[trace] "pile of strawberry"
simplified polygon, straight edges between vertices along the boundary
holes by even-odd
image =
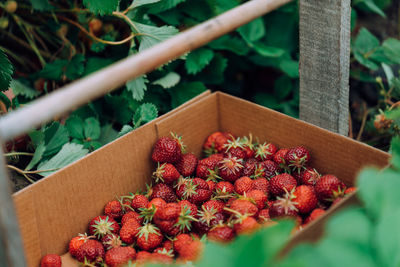
[[[309,165],[310,159],[310,152],[303,146],[279,149],[272,143],[252,143],[252,137],[235,138],[231,133],[215,132],[208,137],[203,146],[206,157],[200,160],[192,153],[186,153],[180,137],[161,137],[153,147],[152,160],[158,165],[153,174],[154,185],[147,188],[146,192],[133,194],[108,202],[105,206],[103,215],[93,218],[88,225],[88,234],[81,234],[70,240],[69,253],[79,261],[89,265],[121,266],[129,262],[135,262],[139,265],[147,263],[166,263],[194,261],[201,257],[202,245],[200,238],[220,242],[230,242],[237,235],[251,233],[262,226],[270,225],[273,220],[290,216],[296,220],[299,229],[324,213],[326,209],[338,202],[356,188],[348,187],[335,176],[330,174],[322,176]],[[46,264],[46,260],[56,260],[49,255],[42,259],[43,266],[58,266]]]

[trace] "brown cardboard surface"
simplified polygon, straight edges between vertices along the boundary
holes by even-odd
[[[67,251],[67,245],[70,239],[78,233],[85,232],[90,219],[102,213],[105,203],[115,197],[144,188],[144,184],[149,181],[154,164],[150,160],[152,146],[158,137],[168,135],[171,131],[182,135],[189,152],[193,152],[199,156],[202,144],[207,135],[218,130],[229,131],[237,135],[246,135],[250,132],[261,141],[271,141],[281,147],[286,147],[303,144],[311,150],[312,163],[320,172],[336,174],[349,185],[353,184],[355,175],[362,166],[373,164],[382,167],[386,165],[389,158],[388,154],[350,139],[327,131],[249,102],[221,93],[210,94],[207,92],[198,98],[109,144],[71,165],[27,188],[15,194],[14,198],[29,265],[37,266],[41,256],[50,253],[62,254]],[[317,238],[322,228],[324,218],[313,223],[308,227],[294,236],[290,244]],[[77,264],[66,254],[63,258],[63,266],[73,266]],[[336,208],[340,208],[355,200],[351,197]]]

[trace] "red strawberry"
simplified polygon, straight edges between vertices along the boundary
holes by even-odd
[[[250,189],[256,189],[261,191],[268,195],[269,191],[269,181],[265,178],[264,178],[261,177],[254,180],[253,181],[252,188]]]
[[[263,161],[272,159],[277,150],[277,147],[273,144],[264,142],[263,144],[259,144],[256,149],[255,154],[255,158],[259,161]]]
[[[243,171],[243,175],[249,177],[250,177],[254,176],[257,168],[259,164],[257,163],[259,163],[256,159],[252,158],[249,158],[249,159],[245,161]]]
[[[154,215],[157,210],[158,209],[162,208],[168,204],[162,199],[160,198],[153,198],[148,204],[146,208],[144,208],[140,209],[140,216],[143,217],[145,223],[146,222],[150,222],[153,218]]]
[[[129,219],[133,218],[136,219],[141,225],[143,222],[143,217],[140,216],[140,214],[134,211],[129,211],[125,214],[124,214],[121,220],[121,225],[124,225]]]
[[[228,140],[228,143],[223,147],[225,148],[224,155],[226,157],[229,155],[233,157],[239,158],[242,159],[246,158],[247,153],[246,152],[244,149],[244,145],[241,142],[240,138],[235,139],[237,140]]]
[[[181,206],[181,209],[187,208],[189,210],[190,208],[190,213],[189,211],[190,216],[196,216],[198,211],[196,205],[192,203],[187,200],[182,200],[177,203]]]
[[[298,210],[299,213],[306,214],[310,212],[314,209],[316,208],[318,201],[313,188],[312,186],[302,185],[301,185],[297,187],[296,188],[293,193],[293,201],[295,202],[295,206]]]
[[[234,182],[234,186],[236,193],[242,195],[246,192],[250,191],[252,188],[253,184],[253,180],[248,177],[241,177]]]
[[[233,229],[223,224],[219,224],[221,225],[214,226],[207,234],[208,239],[214,241],[220,242],[223,243],[227,243],[233,240],[234,236],[235,236],[234,233]]]
[[[193,154],[192,153],[188,153],[183,155],[182,155],[181,159],[176,162],[175,165],[177,170],[182,176],[186,177],[190,176],[195,172],[197,165],[198,161],[197,157]]]
[[[163,199],[163,200],[168,203],[177,201],[176,200],[176,196],[172,188],[169,186],[163,183],[158,183],[160,184],[157,184],[149,190],[148,195],[150,195],[149,199],[159,198]]]
[[[305,168],[305,166],[310,159],[309,151],[304,147],[303,146],[299,146],[299,147],[292,148],[288,150],[287,154],[285,156],[285,160],[286,164],[294,170],[300,173],[301,170]]]
[[[357,188],[355,187],[351,187],[347,188],[344,192],[344,195],[347,195],[357,191]]]
[[[318,179],[319,180],[321,176],[315,169],[309,168],[307,168],[301,172],[300,179],[300,183],[306,185],[314,186]]]
[[[43,267],[61,267],[62,265],[61,257],[59,255],[53,254],[47,254],[41,259],[41,263],[40,266]]]
[[[321,216],[325,213],[325,210],[321,209],[318,208],[318,209],[313,210],[309,216],[305,219],[304,224],[305,225]]]
[[[104,214],[116,220],[120,219],[121,218],[123,214],[123,210],[122,206],[120,202],[116,200],[115,200],[107,203],[104,209]]]
[[[260,225],[254,217],[245,216],[245,217],[239,219],[237,223],[234,224],[234,229],[237,235],[245,234],[250,234],[259,229]]]
[[[77,252],[80,246],[92,237],[88,237],[86,233],[84,234],[80,234],[77,236],[71,239],[70,243],[69,244],[69,253],[74,257],[76,257]]]
[[[229,157],[225,158],[218,163],[219,173],[220,177],[225,180],[233,183],[234,182],[239,178],[242,176],[243,164],[242,166],[243,160],[235,157]]]
[[[241,139],[241,143],[243,144],[243,148],[246,154],[245,159],[249,159],[254,157],[255,153],[256,146],[253,144],[252,140],[252,136],[250,133],[248,138],[247,136],[246,136]],[[248,176],[247,174],[246,176]]]
[[[81,245],[77,252],[76,259],[80,262],[84,262],[85,260],[91,263],[98,263],[102,262],[105,254],[103,245],[99,242],[100,241],[90,239],[85,242],[85,243]]]
[[[119,234],[122,241],[127,244],[133,244],[141,226],[141,224],[135,219],[131,218],[122,225],[124,226],[122,226]]]
[[[316,182],[315,186],[315,190],[317,197],[321,202],[332,201],[338,197],[342,195],[345,189],[345,186],[336,176],[328,174],[323,176]]]
[[[154,216],[154,219],[165,220],[174,220],[178,217],[181,210],[181,206],[177,203],[168,203],[167,205],[162,208],[157,209],[157,210]]]
[[[206,233],[214,226],[220,223],[224,222],[225,218],[224,214],[222,212],[218,212],[214,209],[210,209],[206,208],[203,206],[201,211],[198,213],[197,217],[198,221],[193,222],[194,227],[196,230],[196,232],[202,235]]]
[[[153,161],[158,162],[176,163],[181,157],[182,153],[181,148],[177,140],[167,137],[161,137],[156,143],[153,148],[152,157]]]
[[[158,264],[167,265],[171,265],[173,262],[173,258],[170,256],[166,254],[156,253],[151,253],[150,260],[149,262],[151,263]]]
[[[246,198],[251,201],[251,202],[256,204],[257,208],[260,210],[264,209],[268,200],[268,199],[267,195],[263,192],[259,190],[250,190],[250,191],[246,193]]]
[[[160,165],[158,162],[158,166],[155,172],[153,172],[153,177],[157,183],[161,182],[167,184],[171,184],[177,180],[180,176],[180,174],[175,167],[175,166],[169,163],[164,163]]]
[[[206,202],[202,205],[202,206],[209,210],[213,209],[217,211],[218,212],[223,212],[224,206],[225,208],[225,203],[223,201],[217,200],[210,200]]]
[[[108,234],[104,236],[101,241],[105,249],[108,250],[112,248],[119,247],[123,246],[122,245],[122,242],[119,236],[114,234]]]
[[[257,214],[258,210],[257,206],[249,201],[244,199],[237,199],[232,202],[229,208],[238,212],[243,215],[247,215],[252,216]]]
[[[154,198],[147,204],[147,208],[152,208],[154,206],[156,211],[159,207],[160,208],[164,207],[167,203],[164,199],[160,198]]]
[[[209,189],[212,193],[213,191],[214,193],[216,186],[217,183],[211,180],[207,180],[209,181],[206,181],[209,187]]]
[[[183,184],[178,185],[176,192],[178,197],[184,199],[186,199],[192,203],[198,205],[210,199],[212,193],[209,189],[208,185],[203,179],[199,178],[194,178],[192,179],[185,179],[185,181],[181,183]]]
[[[199,177],[204,179],[208,179],[215,180],[219,178],[217,164],[223,159],[223,155],[221,154],[214,154],[206,158],[199,161],[196,170],[196,177]]]
[[[286,197],[282,198],[277,196],[277,200],[273,202],[269,209],[269,214],[270,218],[275,218],[292,217],[296,217],[297,215],[297,209],[294,204],[292,200],[286,195]]]
[[[203,145],[203,150],[206,156],[217,153],[221,153],[224,152],[224,145],[227,144],[228,140],[233,140],[234,138],[233,134],[222,132],[216,132],[207,137],[207,138],[204,144]]]
[[[132,198],[131,207],[137,211],[141,208],[146,208],[149,202],[148,198],[146,196],[142,195],[136,195]]]
[[[118,267],[123,266],[129,262],[130,261],[132,262],[136,257],[136,252],[134,248],[130,247],[116,247],[107,251],[105,255],[105,263],[110,267]]]
[[[285,161],[285,157],[287,153],[289,150],[290,149],[283,148],[279,150],[274,154],[273,158],[274,162],[275,162],[280,166],[282,166],[286,164]]]
[[[216,197],[222,199],[226,199],[231,198],[231,197],[234,192],[234,185],[233,185],[229,182],[225,181],[221,181],[216,184],[215,193]]]
[[[192,242],[188,243],[182,248],[178,251],[179,255],[179,260],[181,260],[185,262],[188,261],[193,262],[199,259],[201,255],[203,248],[203,244],[198,240],[193,240]]]
[[[178,234],[173,242],[173,245],[175,252],[179,253],[179,251],[182,251],[185,247],[188,244],[192,242],[193,242],[193,238],[188,234]]]
[[[151,261],[152,253],[151,253],[147,251],[138,251],[136,257],[136,264],[140,265],[138,266],[143,266],[145,264],[150,262]]]
[[[278,164],[271,160],[265,160],[260,163],[261,168],[263,169],[262,174],[261,176],[269,179],[275,176],[281,172],[282,171]]]
[[[258,217],[258,219],[259,223],[263,224],[264,223],[271,221],[269,213],[269,209],[263,209],[259,212]]]
[[[150,251],[154,249],[162,244],[163,236],[158,228],[153,225],[149,223],[148,223],[141,227],[137,235],[137,245],[140,249],[148,251]]]
[[[97,238],[101,238],[105,235],[111,233],[118,234],[120,229],[120,227],[116,221],[108,216],[97,216],[90,221],[89,226],[89,234],[92,235],[96,236]]]
[[[273,196],[281,196],[287,192],[289,192],[298,185],[295,179],[290,175],[286,173],[284,173],[282,174],[277,175],[270,179],[269,184],[269,193]]]

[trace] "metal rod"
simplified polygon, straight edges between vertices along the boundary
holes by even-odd
[[[142,75],[160,66],[229,32],[291,1],[292,0],[252,0],[203,23],[198,25],[144,51],[116,63],[84,78],[70,84],[21,108],[6,115],[0,119],[0,134],[5,140],[9,140],[53,119],[73,109],[99,97],[121,86],[126,82]]]

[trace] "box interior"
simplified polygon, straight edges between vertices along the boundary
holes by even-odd
[[[42,256],[49,253],[64,254],[67,250],[69,240],[78,234],[86,232],[89,221],[94,217],[101,214],[106,203],[116,197],[145,188],[145,184],[151,182],[151,174],[155,166],[150,157],[153,145],[159,137],[168,135],[171,131],[181,135],[189,151],[200,157],[203,141],[209,134],[218,130],[231,132],[238,136],[247,135],[251,132],[254,138],[258,138],[260,142],[269,141],[281,147],[304,145],[311,151],[311,165],[324,174],[333,173],[352,186],[357,173],[363,166],[372,165],[382,167],[388,164],[389,154],[342,136],[338,135],[263,107],[219,92],[211,94],[207,92],[171,112],[118,139],[52,175],[13,195],[25,249],[25,253],[29,266],[37,266]],[[324,219],[315,222],[294,236],[290,245],[306,240],[317,238],[322,228],[321,223]],[[63,258],[63,266],[75,266],[74,262],[68,255]],[[347,202],[352,203],[355,198],[351,197]],[[347,205],[343,202],[338,208]]]

